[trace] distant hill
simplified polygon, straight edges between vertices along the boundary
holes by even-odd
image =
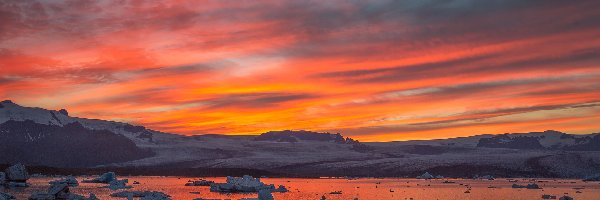
[[[310,141],[328,141],[340,143],[346,143],[346,139],[339,133],[335,134],[314,132],[301,130],[296,131],[288,130],[282,131],[270,131],[262,134],[258,136],[253,140],[258,141],[270,141],[287,142]]]
[[[344,138],[340,133],[333,134],[329,133],[323,133],[310,131],[300,130],[286,130],[282,131],[270,131],[262,134],[254,138],[254,141],[262,141],[285,142],[289,142],[293,143],[302,141],[313,142],[331,142],[341,144],[348,144],[352,145],[351,150],[359,152],[366,152],[372,149],[367,145],[363,144],[358,141],[348,137]]]
[[[487,138],[480,138],[477,147],[494,148],[523,149],[547,149],[560,150],[583,151],[600,151],[600,134],[595,134],[582,136],[578,135],[572,135],[556,131],[549,130],[544,132],[537,132],[521,134],[507,134],[497,135]]]

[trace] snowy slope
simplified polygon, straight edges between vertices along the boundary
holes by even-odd
[[[86,128],[94,130],[107,130],[125,136],[136,143],[139,146],[143,146],[152,145],[152,142],[146,137],[140,137],[140,135],[159,135],[164,133],[145,129],[143,126],[141,131],[128,131],[127,128],[133,126],[125,123],[111,121],[92,119],[80,118],[68,116],[67,112],[63,112],[52,110],[48,110],[40,108],[24,107],[17,104],[9,100],[4,101],[0,102],[0,124],[1,124],[10,120],[17,121],[23,121],[30,120],[38,124],[62,126],[76,122],[78,122]]]
[[[31,120],[39,124],[63,126],[70,123],[74,122],[75,120],[68,116],[61,113],[57,111],[48,110],[40,108],[33,108],[23,107],[14,103],[8,99],[4,101],[0,102],[1,107],[0,110],[0,124],[10,120],[19,121]]]

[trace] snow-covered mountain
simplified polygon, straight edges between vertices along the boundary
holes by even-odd
[[[123,162],[148,157],[154,155],[152,150],[145,148],[140,148],[138,144],[151,144],[153,132],[144,128],[116,122],[69,117],[66,110],[56,111],[34,108],[23,107],[7,100],[0,102],[0,145],[0,163],[14,163],[18,162],[33,165],[41,165],[61,167],[88,167],[119,162]]]
[[[151,136],[158,132],[149,130],[141,126],[135,126],[125,123],[111,121],[92,119],[73,117],[69,116],[67,111],[63,109],[58,111],[39,108],[23,107],[9,100],[0,101],[0,124],[9,121],[24,121],[28,120],[38,124],[57,126],[63,127],[64,126],[76,122],[88,129],[95,130],[105,130],[125,136],[133,141],[137,144],[151,144]]]
[[[271,131],[258,136],[241,136],[209,135],[187,136],[159,132],[142,127],[119,122],[88,119],[69,116],[66,110],[57,111],[19,106],[11,101],[1,101],[0,106],[0,145],[0,164],[19,162],[28,164],[61,167],[107,167],[111,168],[150,167],[185,169],[250,169],[281,174],[305,176],[416,176],[426,171],[447,176],[467,176],[491,174],[496,176],[555,177],[582,177],[600,172],[600,134],[574,135],[556,131],[495,135],[482,135],[459,138],[419,141],[362,143],[339,134],[319,133],[308,131]]]

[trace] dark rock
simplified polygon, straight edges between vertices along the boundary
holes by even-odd
[[[16,199],[13,195],[6,193],[4,193],[0,192],[0,200],[11,200]]]
[[[67,110],[65,109],[60,109],[58,112],[66,116],[68,116],[69,115]]]
[[[197,180],[193,181],[189,181],[189,182],[184,185],[186,186],[210,186],[210,185],[215,183],[214,181],[202,180]]]
[[[143,126],[136,126],[128,124],[124,124],[126,125],[123,125],[123,130],[133,133],[138,133],[146,130],[147,129]]]
[[[346,141],[342,135],[340,134],[342,133],[336,133],[334,137],[334,141],[338,143],[346,143]]]
[[[583,181],[600,181],[600,174],[593,174],[595,175],[588,176],[583,179]]]
[[[560,196],[559,200],[574,200],[572,197],[565,195],[561,197]]]
[[[486,175],[480,176],[477,175],[472,178],[474,179],[482,179],[489,180],[493,180],[495,179],[494,176],[490,175]]]
[[[357,143],[352,144],[351,150],[358,152],[365,153],[370,151],[374,149],[373,148],[367,145],[361,143],[355,142]]]
[[[530,184],[529,184],[525,187],[528,189],[541,189],[543,188],[539,187],[540,186],[534,183]]]
[[[553,195],[544,194],[543,196],[542,194],[542,199],[556,199],[557,197]]]
[[[150,141],[154,140],[153,139],[153,133],[147,130],[146,130],[144,131],[143,131],[140,133],[139,134],[137,137],[137,138],[141,138],[148,139]]]
[[[543,188],[539,187],[540,186],[534,183],[531,184],[526,185],[522,185],[514,184],[513,183],[512,188],[519,188],[534,189],[541,189]]]
[[[267,141],[290,142],[296,142],[301,140],[310,141],[329,141],[339,143],[346,143],[346,139],[339,133],[335,134],[314,132],[301,130],[297,131],[287,130],[282,131],[270,131],[262,134],[254,139],[256,141]]]
[[[5,171],[7,181],[14,182],[25,182],[29,179],[29,175],[25,166],[21,164],[15,164],[15,165],[8,167]]]

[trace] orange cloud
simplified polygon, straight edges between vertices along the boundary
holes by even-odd
[[[520,1],[409,2],[399,1],[351,2],[346,1],[314,2],[205,2],[199,6],[196,1],[125,2],[107,0],[94,2],[54,2],[20,1],[0,2],[0,97],[26,105],[55,109],[66,108],[75,116],[125,121],[162,131],[189,135],[210,133],[227,134],[257,134],[271,130],[298,129],[339,132],[365,141],[378,141],[443,138],[486,133],[525,132],[552,129],[575,133],[600,132],[598,123],[600,84],[600,25],[596,19],[599,5],[595,2],[545,2],[536,4]]]

